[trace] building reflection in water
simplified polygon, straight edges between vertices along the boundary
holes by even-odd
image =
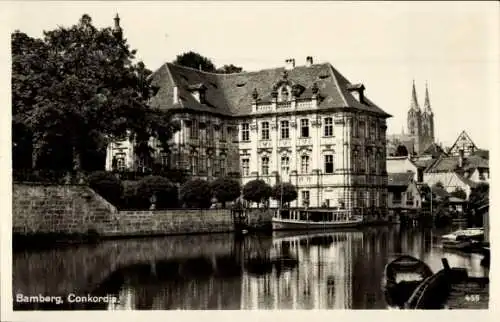
[[[242,279],[242,309],[352,309],[352,288],[353,258],[357,257],[355,245],[362,243],[364,233],[357,231],[337,232],[314,234],[298,234],[294,236],[275,236],[270,256],[279,262],[281,258],[289,258],[297,260],[297,265],[287,270],[282,271],[278,265],[274,265],[269,273],[263,276],[256,276],[244,269]]]
[[[13,292],[28,295],[64,295],[69,289],[82,295],[90,294],[104,296],[113,295],[119,298],[118,304],[77,304],[57,306],[44,304],[15,304],[15,310],[119,310],[258,309],[387,309],[383,291],[384,265],[401,254],[408,254],[422,259],[435,271],[441,269],[441,258],[446,257],[452,266],[466,267],[471,276],[488,276],[488,271],[479,265],[481,255],[458,253],[443,250],[434,238],[444,233],[423,229],[401,229],[397,226],[366,228],[354,231],[316,232],[282,232],[269,236],[249,236],[239,239],[232,235],[188,236],[138,240],[123,240],[104,242],[97,245],[41,251],[26,251],[15,253],[13,257]]]

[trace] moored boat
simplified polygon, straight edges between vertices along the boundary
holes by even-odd
[[[469,229],[458,230],[454,232],[441,236],[441,241],[443,248],[446,248],[462,250],[470,250],[480,246],[481,243],[484,239],[484,228],[467,228]]]
[[[387,264],[384,271],[385,279],[385,294],[387,303],[393,307],[403,308],[405,303],[420,283],[426,278],[434,274],[428,265],[416,258],[406,255],[404,255],[399,257]]]
[[[288,230],[297,229],[301,230],[318,229],[327,229],[338,228],[357,227],[363,223],[363,217],[360,215],[356,215],[346,210],[338,210],[334,209],[322,208],[320,209],[280,209],[275,212],[272,221],[273,230]]]

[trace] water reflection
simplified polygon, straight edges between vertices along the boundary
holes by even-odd
[[[359,231],[303,232],[282,232],[269,236],[248,236],[240,240],[229,234],[107,241],[95,246],[81,246],[69,248],[15,253],[13,259],[13,294],[65,296],[70,292],[80,295],[115,296],[119,303],[65,303],[61,305],[42,303],[14,303],[14,309],[95,309],[99,310],[200,309],[379,309],[387,307],[382,288],[383,272],[386,263],[403,253],[422,259],[435,271],[441,269],[441,258],[446,257],[451,265],[467,268],[471,276],[484,276],[489,273],[479,265],[481,255],[445,251],[437,246],[435,237],[445,232],[417,229],[403,230],[396,226],[367,228]]]

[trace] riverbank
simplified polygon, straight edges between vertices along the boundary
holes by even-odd
[[[236,217],[230,209],[168,209],[162,210],[128,211],[119,210],[86,185],[16,184],[13,187],[13,237],[18,245],[37,243],[59,243],[92,242],[100,239],[192,234],[234,232],[236,228]],[[263,209],[250,209],[245,212],[245,218],[246,229],[251,230],[266,231],[272,228],[272,211]]]

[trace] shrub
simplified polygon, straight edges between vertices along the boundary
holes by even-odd
[[[258,179],[250,181],[243,187],[243,195],[244,199],[253,202],[259,203],[263,203],[269,199],[271,195],[272,189],[265,181]]]
[[[220,201],[225,209],[225,203],[236,200],[240,196],[241,192],[241,187],[238,181],[234,179],[230,178],[218,178],[210,183],[211,195],[216,198],[219,203]]]
[[[116,177],[113,173],[103,171],[99,171],[93,173],[89,175],[88,180],[88,184],[91,188],[108,201],[112,204],[116,206],[120,204],[123,189],[122,185],[121,180]]]
[[[191,208],[209,208],[211,204],[212,195],[209,183],[207,181],[199,179],[192,179],[183,184],[180,191],[180,197],[181,203]]]
[[[137,183],[136,191],[136,202],[142,207],[148,204],[147,209],[151,203],[150,199],[153,195],[157,198],[155,203],[156,209],[160,209],[173,208],[178,206],[178,194],[177,187],[172,182],[165,178],[160,176],[146,176]]]
[[[287,204],[297,199],[298,194],[296,189],[295,186],[290,183],[284,182],[286,183],[280,183],[275,185],[272,189],[271,195],[273,199],[277,200],[278,202],[282,202],[281,201],[285,204]]]
[[[465,200],[466,198],[467,200],[467,196],[465,191],[459,187],[457,187],[452,193],[451,191],[451,196],[461,199]]]

